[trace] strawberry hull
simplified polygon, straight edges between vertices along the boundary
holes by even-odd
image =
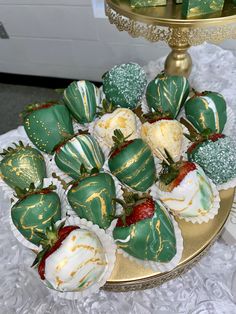
[[[127,146],[116,155],[110,158],[108,163],[110,170],[121,182],[138,191],[145,192],[154,183],[155,179],[155,168],[154,159],[151,151],[147,144],[143,140],[139,139],[135,139],[131,144]]]
[[[45,233],[46,228],[50,226],[53,220],[55,222],[61,219],[61,209],[60,200],[57,194],[52,192],[45,194],[33,194],[18,202],[12,207],[11,212],[11,216],[14,224],[21,234],[29,241],[35,244],[35,245],[39,245],[42,239],[35,232],[41,232]]]
[[[71,117],[69,112],[65,105],[59,104],[55,104],[50,107],[36,110],[33,110],[24,117],[23,124],[26,132],[29,138],[36,147],[42,151],[47,153],[52,154],[54,147],[60,143],[66,136],[74,134]]]
[[[14,189],[17,187],[21,189],[29,188],[30,184],[33,183],[37,187],[42,187],[43,180],[46,176],[46,167],[44,159],[41,153],[34,148],[27,146],[25,147],[18,147],[13,153],[6,155],[0,163],[0,170],[2,179],[12,188]]]
[[[96,224],[100,227],[105,229],[110,226],[111,222],[114,218],[115,212],[115,205],[112,200],[116,197],[116,191],[114,182],[112,178],[109,174],[104,173],[100,173],[100,174],[83,179],[79,182],[77,186],[73,187],[69,190],[67,195],[69,203],[73,209],[80,218],[84,218]]]
[[[154,214],[152,218],[145,219],[129,226],[125,227],[116,227],[113,232],[113,236],[119,248],[123,249],[126,252],[132,256],[142,260],[146,260],[158,262],[168,262],[175,256],[176,252],[176,241],[174,227],[169,215],[166,210],[162,204],[155,202],[155,210]]]
[[[80,170],[82,163],[88,171],[94,168],[101,169],[103,165],[105,160],[104,155],[98,143],[91,135],[82,134],[73,138],[60,147],[59,151],[56,151],[55,158],[55,163],[57,164],[58,168],[65,172],[74,179],[78,179],[80,175]]]

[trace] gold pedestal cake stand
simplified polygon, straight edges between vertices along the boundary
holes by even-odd
[[[187,51],[190,46],[202,44],[205,40],[216,43],[228,39],[232,39],[236,38],[236,7],[231,0],[226,0],[223,11],[219,13],[209,15],[203,18],[193,19],[181,19],[181,10],[182,4],[175,4],[175,0],[167,0],[167,5],[165,6],[142,8],[131,8],[129,0],[105,0],[105,10],[111,24],[115,24],[120,31],[127,31],[133,37],[143,37],[152,42],[163,41],[169,44],[172,50],[168,56],[165,63],[165,69],[168,74],[177,75],[183,75],[188,77],[191,71],[192,61],[190,56]]]
[[[155,272],[150,269],[147,269],[133,262],[119,254],[117,254],[117,259],[115,267],[109,280],[103,288],[106,290],[119,292],[152,288],[178,276],[189,269],[194,263],[198,261],[211,246],[220,234],[228,217],[232,207],[234,196],[234,189],[225,190],[220,192],[221,204],[218,215],[214,219],[200,225],[189,223],[176,219],[178,221],[182,234],[184,242],[184,248],[182,258],[178,266],[170,272],[161,273]]]

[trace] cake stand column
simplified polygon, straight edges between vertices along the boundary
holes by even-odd
[[[190,47],[187,34],[188,34],[188,29],[182,28],[173,28],[171,37],[168,43],[170,47],[172,50],[168,56],[165,62],[165,70],[167,74],[172,75],[181,75],[187,77],[190,75],[192,67],[192,60],[190,55],[187,51]]]

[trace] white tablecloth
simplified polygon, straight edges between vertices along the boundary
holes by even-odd
[[[1,192],[0,198],[0,314],[11,314],[15,313],[24,314],[29,313],[46,314],[103,313],[120,313],[125,314],[129,313],[146,314],[150,313],[167,314],[173,313],[216,314],[236,314],[236,245],[226,245],[222,240],[218,240],[206,256],[187,273],[174,280],[167,282],[160,287],[143,291],[120,293],[111,293],[102,291],[82,301],[72,301],[62,300],[55,302],[50,293],[38,279],[35,271],[30,268],[34,255],[16,241],[9,228],[8,217],[10,204],[3,197]],[[236,111],[236,57],[230,52],[221,49],[213,45],[206,44],[190,49],[194,65],[190,80],[193,87],[200,90],[214,90],[223,94],[231,107]],[[154,77],[163,67],[163,59],[151,63],[146,68],[149,76]],[[21,128],[16,131],[12,131],[0,137],[0,147],[7,141],[12,142],[18,131],[22,132]]]

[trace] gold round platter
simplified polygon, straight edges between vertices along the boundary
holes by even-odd
[[[107,5],[112,9],[118,13],[130,19],[138,21],[149,24],[170,27],[191,27],[208,26],[213,25],[215,26],[230,23],[236,23],[236,7],[231,0],[226,0],[223,10],[220,12],[209,14],[203,17],[197,18],[185,19],[181,17],[182,4],[176,4],[174,0],[168,0],[167,5],[163,6],[149,7],[135,8],[131,8],[129,0],[106,0]]]
[[[181,230],[184,242],[184,248],[182,258],[180,262],[176,268],[169,272],[161,273],[152,271],[151,269],[145,268],[131,261],[120,254],[117,254],[117,260],[112,274],[109,280],[104,287],[105,290],[120,292],[127,291],[145,289],[154,287],[176,277],[185,271],[203,256],[220,234],[230,213],[233,202],[235,190],[233,188],[220,192],[221,204],[218,215],[207,223],[197,224],[188,223],[182,220],[176,219]]]
[[[172,50],[168,56],[165,63],[165,72],[171,75],[182,75],[187,77],[191,74],[192,62],[191,57],[187,51],[191,46],[202,44],[203,42],[208,41],[215,43],[220,42],[226,39],[236,39],[236,5],[233,4],[233,0],[225,0],[225,4],[222,12],[207,15],[198,18],[184,19],[181,16],[182,4],[176,4],[174,0],[167,0],[167,6],[132,8],[129,0],[105,0],[105,11],[110,23],[115,25],[119,31],[126,31],[133,37],[143,37],[152,42],[165,41],[169,45]]]

